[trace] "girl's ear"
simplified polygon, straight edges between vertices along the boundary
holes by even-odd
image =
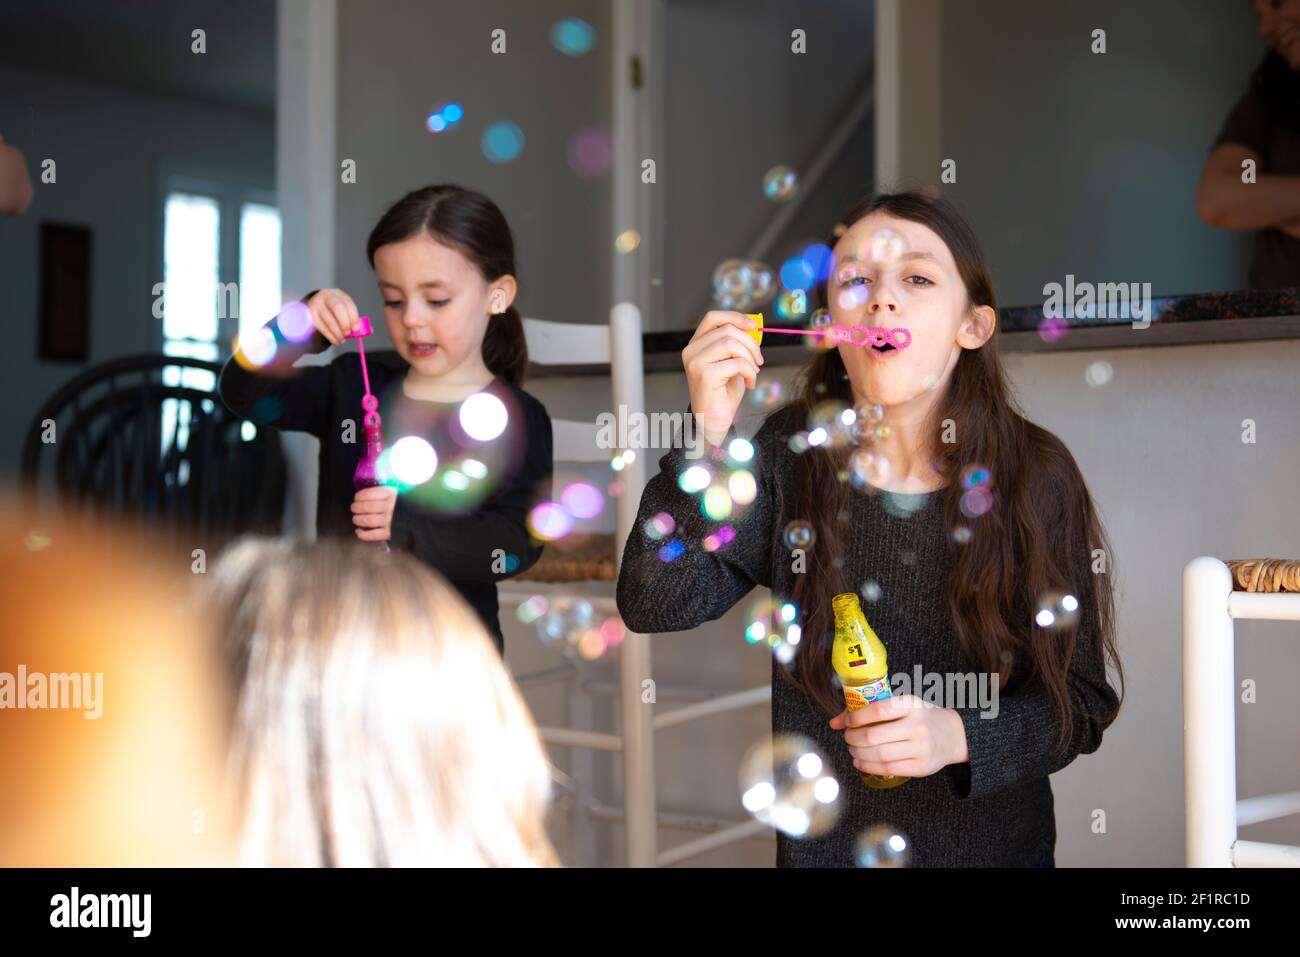
[[[514,276],[507,275],[499,278],[491,284],[489,294],[489,313],[498,314],[505,312],[513,303],[517,292],[517,284]]]
[[[997,318],[995,311],[990,306],[979,306],[971,309],[959,330],[957,341],[965,349],[977,349],[986,343],[995,330]]]

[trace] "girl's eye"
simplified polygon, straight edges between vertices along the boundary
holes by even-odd
[[[913,279],[918,281],[912,284],[928,286],[934,285],[933,281],[924,276],[915,275],[908,277],[907,281],[911,283]]]
[[[386,300],[384,302],[385,307],[393,308],[397,307],[401,305],[401,300],[392,301]]]
[[[864,283],[869,281],[867,277],[863,276],[851,275],[852,276],[841,277],[841,285],[846,287],[856,285],[860,282]]]
[[[428,304],[432,306],[439,307],[444,306],[448,304],[449,300],[446,299],[442,300],[427,300]]]

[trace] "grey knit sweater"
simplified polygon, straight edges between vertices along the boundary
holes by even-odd
[[[777,866],[852,867],[857,836],[869,826],[885,822],[909,839],[912,866],[1036,866],[1054,846],[1056,833],[1049,774],[1100,746],[1104,725],[1088,715],[1110,711],[1116,703],[1085,607],[1070,673],[1070,689],[1076,712],[1071,745],[1063,757],[1052,753],[1057,723],[1044,693],[1032,687],[998,697],[996,718],[977,702],[960,708],[971,760],[889,790],[872,790],[862,784],[842,736],[800,690],[777,671],[785,666],[773,661],[772,727],[774,734],[799,733],[813,740],[829,760],[841,786],[839,822],[820,838],[798,840],[777,834]],[[785,407],[770,415],[754,439],[758,495],[741,518],[731,520],[735,539],[710,553],[701,540],[720,526],[703,516],[696,497],[679,489],[678,474],[691,463],[680,446],[663,455],[642,496],[637,521],[626,543],[617,590],[618,607],[627,626],[640,634],[684,630],[718,618],[756,586],[770,587],[774,597],[790,597],[794,584],[791,555],[782,538],[787,524],[799,516],[788,513],[782,490],[790,487],[796,454],[788,448],[788,436],[802,426]],[[966,665],[941,596],[951,560],[940,492],[916,496],[879,492],[853,496],[843,559],[847,582],[878,584],[879,598],[862,602],[867,619],[886,645],[890,674],[922,672],[967,673],[975,669]],[[683,552],[669,563],[659,557],[663,542],[644,534],[645,523],[660,511],[673,515]],[[738,639],[736,654],[763,653]],[[1078,556],[1078,574],[1088,574],[1087,556]]]

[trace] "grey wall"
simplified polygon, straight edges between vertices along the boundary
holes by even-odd
[[[723,259],[741,257],[779,208],[762,194],[763,174],[780,163],[803,174],[854,98],[871,96],[863,80],[872,65],[872,2],[793,3],[788,0],[712,0],[708,4],[668,0],[665,6],[666,103],[658,189],[667,190],[664,208],[667,253],[660,274],[664,281],[663,312],[645,317],[647,329],[692,329],[710,306],[712,272]],[[873,173],[870,115],[767,259],[773,268],[811,242],[824,241],[837,218],[862,194],[871,191]],[[791,33],[796,28],[806,31],[807,54],[791,53]]]
[[[1072,273],[1080,280],[1151,282],[1156,295],[1244,288],[1251,236],[1212,230],[1196,217],[1194,189],[1212,140],[1264,52],[1248,4],[1216,0],[1099,0],[1087,3],[1042,3],[1031,0],[946,0],[942,12],[943,157],[957,160],[957,184],[944,187],[974,223],[990,260],[1003,305],[1041,304],[1043,285]],[[1091,54],[1091,31],[1106,29],[1107,53]],[[937,180],[937,169],[907,171],[926,182]]]
[[[24,433],[37,408],[51,393],[86,366],[129,353],[159,350],[162,322],[153,318],[153,284],[162,280],[158,167],[160,163],[196,166],[267,187],[274,184],[274,129],[271,114],[153,96],[48,74],[0,67],[0,132],[26,154],[36,193],[25,216],[0,218],[0,302],[4,308],[8,362],[0,381],[0,411],[4,424],[0,453],[0,471],[13,478]],[[90,350],[87,364],[38,361],[39,231],[44,219],[92,228]],[[38,179],[45,157],[57,162],[57,183],[43,185]]]
[[[557,321],[608,322],[613,234],[607,175],[589,180],[578,177],[567,165],[566,145],[571,134],[588,127],[609,128],[611,120],[609,13],[606,2],[583,0],[563,5],[499,2],[456,4],[388,0],[381,6],[361,0],[340,0],[339,11],[338,157],[357,160],[357,183],[338,186],[338,277],[318,277],[320,286],[337,281],[370,315],[382,314],[374,277],[364,255],[366,238],[386,207],[406,192],[432,183],[453,182],[485,192],[501,207],[515,235],[520,291],[517,303],[525,315]],[[595,27],[599,41],[585,57],[568,57],[551,48],[548,38],[549,25],[564,14],[582,17]],[[521,126],[527,143],[514,162],[497,167],[486,160],[479,146],[483,130],[497,120],[510,120]],[[454,130],[435,135],[423,128],[426,115],[447,99],[461,102],[467,113]],[[492,55],[489,36],[495,27],[507,30],[507,54]]]

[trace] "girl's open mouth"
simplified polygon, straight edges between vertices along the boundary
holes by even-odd
[[[410,343],[409,347],[411,352],[414,357],[422,358],[430,356],[434,353],[437,348],[435,344],[421,343]]]

